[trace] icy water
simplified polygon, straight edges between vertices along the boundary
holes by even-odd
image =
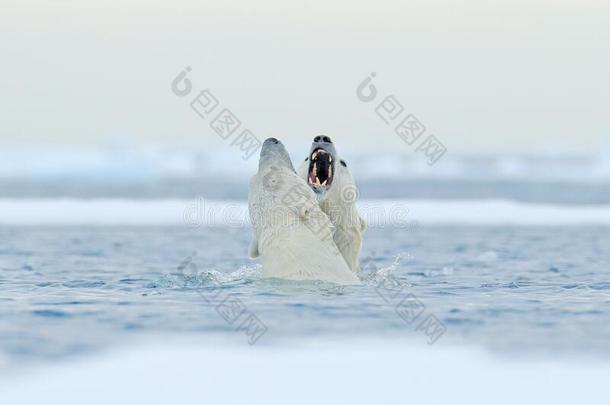
[[[276,345],[297,340],[368,338],[398,338],[421,344],[477,346],[504,353],[574,352],[610,356],[610,227],[476,227],[470,226],[368,229],[362,254],[363,285],[343,288],[319,283],[295,283],[260,278],[260,266],[246,257],[250,229],[221,228],[148,227],[3,227],[0,232],[0,345],[7,369],[12,365],[46,361],[109,349],[137,337],[161,334],[176,334],[236,341],[246,346],[254,339],[239,327],[245,319],[257,319],[265,329],[254,338],[256,345]],[[421,323],[432,318],[439,321],[437,335],[431,337]],[[240,307],[236,320],[222,309],[228,302]],[[396,310],[407,296],[407,303],[418,303],[406,312]]]

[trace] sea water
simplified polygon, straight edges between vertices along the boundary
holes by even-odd
[[[248,231],[233,228],[141,227],[52,227],[3,227],[0,233],[0,346],[6,359],[5,368],[22,362],[43,361],[102,350],[143,335],[170,334],[210,336],[263,345],[324,338],[389,337],[420,343],[474,345],[502,351],[525,352],[576,351],[610,355],[610,227],[533,227],[421,226],[415,229],[394,227],[367,230],[362,256],[362,285],[341,287],[317,282],[301,283],[261,278],[260,265],[247,258]],[[252,313],[265,330],[252,337],[238,326]],[[420,324],[432,315],[439,323],[441,336],[429,336]],[[240,319],[234,320],[223,313],[222,306],[226,301],[243,307]],[[410,306],[401,313],[399,306],[405,299]]]

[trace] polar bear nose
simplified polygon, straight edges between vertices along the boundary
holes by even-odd
[[[314,142],[318,142],[322,141],[328,143],[332,143],[331,139],[327,136],[317,136],[314,138]]]

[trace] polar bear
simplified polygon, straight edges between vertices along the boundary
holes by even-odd
[[[331,139],[327,136],[315,136],[309,154],[300,167],[298,172],[300,177],[305,179],[318,198],[321,210],[328,215],[333,225],[333,238],[350,269],[356,274],[359,270],[358,256],[362,245],[362,234],[366,228],[365,222],[359,215],[355,204],[358,195],[358,191],[352,176],[345,161],[338,156]]]
[[[359,280],[347,265],[333,240],[331,222],[319,207],[315,194],[305,181],[296,174],[289,156],[283,144],[275,138],[269,138],[262,144],[258,172],[251,178],[248,199],[250,217],[253,227],[253,237],[248,254],[252,258],[261,257],[264,277],[271,277],[295,280],[318,280],[340,284],[359,284]]]

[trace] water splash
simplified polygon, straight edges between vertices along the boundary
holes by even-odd
[[[388,281],[395,280],[396,278],[393,273],[399,266],[402,259],[402,254],[399,254],[394,257],[394,261],[389,265],[377,268],[369,258],[369,262],[365,259],[366,264],[358,276],[364,285],[373,286],[379,285]],[[409,254],[405,255],[409,258]]]
[[[159,288],[170,289],[174,288],[187,289],[196,289],[208,287],[246,283],[261,278],[262,268],[260,264],[250,266],[245,265],[232,272],[227,273],[212,269],[207,269],[199,272],[196,267],[190,267],[191,272],[184,272],[185,267],[178,267],[179,272],[165,274],[148,285],[149,288]]]

